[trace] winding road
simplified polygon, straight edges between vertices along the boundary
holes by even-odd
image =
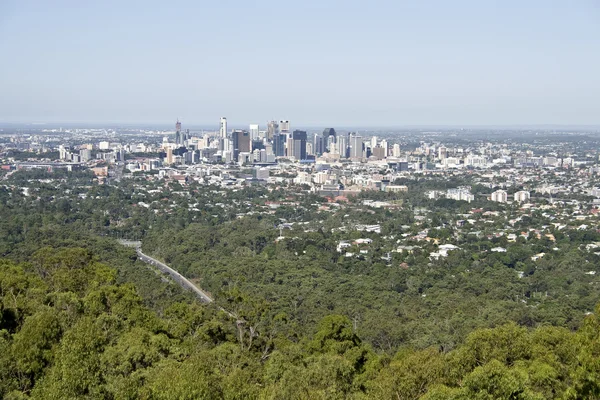
[[[157,268],[162,272],[168,274],[176,282],[185,289],[190,290],[195,293],[198,299],[202,302],[208,304],[212,303],[215,301],[205,292],[179,273],[167,265],[156,259],[143,253],[141,250],[141,242],[139,241],[120,239],[119,241],[122,245],[135,248],[137,254],[139,259],[140,260]],[[239,317],[235,314],[219,306],[218,309],[224,312],[232,318],[235,319],[238,325],[245,323],[244,319]]]
[[[205,303],[212,303],[213,299],[209,296],[201,289],[196,286],[190,281],[179,273],[165,264],[143,253],[140,248],[136,248],[136,251],[140,260],[144,262],[154,266],[164,273],[168,274],[179,284],[186,289],[190,290],[195,293],[200,300]]]

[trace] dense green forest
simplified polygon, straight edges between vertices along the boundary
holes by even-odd
[[[495,326],[513,321],[523,326],[551,325],[577,328],[584,313],[593,309],[600,296],[600,287],[593,283],[596,276],[586,273],[600,265],[598,255],[582,252],[579,247],[582,242],[598,239],[598,233],[589,233],[590,238],[584,238],[581,232],[561,236],[556,245],[561,248],[535,263],[530,258],[549,246],[542,240],[532,239],[527,247],[520,243],[507,244],[507,253],[481,253],[481,248],[489,248],[499,244],[488,240],[465,241],[463,248],[433,263],[418,250],[409,255],[394,255],[396,263],[405,263],[406,267],[390,267],[380,258],[387,252],[378,235],[366,235],[372,238],[371,253],[361,259],[343,257],[336,250],[336,244],[344,235],[322,231],[310,232],[294,229],[284,233],[289,238],[275,243],[276,231],[268,222],[257,218],[246,218],[217,226],[190,225],[184,229],[170,229],[149,233],[144,242],[145,250],[174,265],[187,276],[199,277],[202,287],[216,294],[217,301],[226,297],[218,295],[233,285],[254,296],[264,298],[275,313],[284,312],[302,333],[307,333],[319,319],[332,312],[342,314],[351,318],[362,338],[379,350],[392,351],[405,344],[421,348],[437,345],[450,350],[474,329]],[[366,236],[358,231],[354,237]]]
[[[376,352],[357,335],[350,318],[339,315],[327,315],[308,335],[298,335],[283,316],[276,316],[264,324],[260,322],[261,304],[234,291],[230,295],[230,305],[235,306],[244,318],[236,320],[212,306],[203,306],[193,302],[173,302],[159,314],[146,306],[132,284],[116,284],[117,271],[100,262],[86,249],[75,247],[38,249],[26,262],[19,264],[6,260],[0,262],[0,395],[6,399],[76,399],[253,399],[416,399],[591,399],[600,397],[600,323],[598,312],[587,317],[577,333],[565,328],[542,327],[531,330],[511,323],[491,329],[481,329],[470,333],[463,344],[448,352],[434,346],[420,350],[405,347],[392,356]]]

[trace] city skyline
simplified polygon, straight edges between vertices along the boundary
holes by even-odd
[[[0,42],[0,52],[11,55],[0,75],[0,122],[95,123],[113,122],[154,124],[170,121],[174,114],[189,124],[210,125],[219,114],[232,116],[231,126],[248,121],[267,121],[276,116],[289,116],[299,126],[356,126],[565,125],[600,125],[600,99],[595,95],[600,89],[600,55],[592,49],[600,48],[600,8],[597,2],[586,0],[575,3],[533,1],[526,4],[510,0],[497,7],[470,1],[417,4],[382,1],[370,6],[354,1],[306,2],[288,5],[266,0],[253,5],[180,2],[170,7],[156,3],[149,7],[111,1],[83,6],[76,2],[11,1],[0,4],[0,33],[12,40]],[[226,15],[225,23],[212,15]]]

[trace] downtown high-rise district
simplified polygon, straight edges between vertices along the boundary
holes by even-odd
[[[399,156],[400,150],[398,145],[389,146],[386,140],[379,141],[375,136],[367,140],[353,131],[342,135],[336,132],[334,128],[328,128],[310,137],[305,130],[292,130],[290,120],[269,121],[264,130],[257,124],[250,124],[248,129],[228,129],[227,118],[221,116],[218,131],[207,133],[190,133],[189,129],[183,130],[181,122],[177,119],[174,138],[164,137],[163,142],[163,149],[166,154],[165,160],[167,164],[195,163],[205,159],[217,162],[246,164],[259,163],[265,164],[277,162],[277,159],[284,158],[300,162],[312,162],[318,157],[323,157],[332,161],[343,159],[362,160],[372,158],[383,159],[389,156]]]

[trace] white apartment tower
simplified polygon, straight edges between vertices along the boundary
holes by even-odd
[[[503,190],[497,190],[491,194],[491,201],[502,203],[506,203],[508,198],[507,192]]]
[[[519,191],[514,193],[514,201],[517,202],[525,202],[529,200],[530,198],[530,193],[527,191]]]
[[[249,125],[249,129],[250,139],[253,140],[257,140],[259,137],[259,125],[257,124],[251,124]]]
[[[221,117],[220,122],[219,138],[226,138],[227,136],[227,121],[226,117]]]

